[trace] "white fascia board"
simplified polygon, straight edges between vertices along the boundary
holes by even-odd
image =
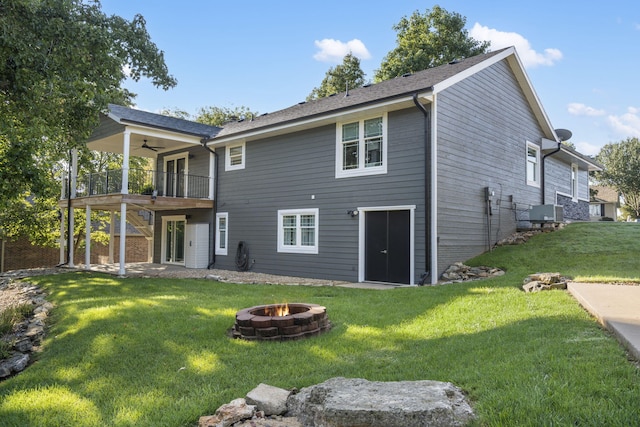
[[[542,138],[541,141],[541,148],[542,150],[546,150],[557,149],[559,143],[556,141],[551,140],[546,138]]]
[[[171,140],[193,144],[200,144],[201,137],[181,133],[168,131],[152,127],[137,125],[133,125],[125,123],[125,131],[129,131],[133,134],[138,134],[150,137]]]
[[[561,152],[567,155],[576,160],[578,165],[586,166],[589,171],[602,171],[602,166],[593,161],[590,161],[588,157],[574,152],[561,144]]]
[[[483,70],[515,53],[515,48],[511,47],[498,54],[471,67],[453,76],[434,85],[433,89],[433,93],[436,94],[449,87]]]
[[[408,107],[413,106],[413,96],[405,96],[377,103],[373,103],[351,109],[338,111],[292,122],[280,124],[272,127],[255,129],[255,130],[219,138],[215,138],[206,144],[210,146],[217,146],[226,145],[231,142],[235,142],[239,140],[248,141],[256,137],[264,137],[292,132],[296,130],[316,127],[320,125],[334,123],[337,121],[349,120],[353,115],[354,118],[361,117],[365,114],[377,114],[396,110],[396,107],[405,105]],[[418,93],[418,98],[431,103],[431,91]]]

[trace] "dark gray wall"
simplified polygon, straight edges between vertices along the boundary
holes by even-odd
[[[416,205],[416,278],[424,269],[424,201],[423,176],[424,162],[423,115],[415,108],[388,114],[388,174],[380,175],[335,179],[336,125],[330,125],[293,134],[246,143],[246,169],[224,172],[224,148],[219,148],[221,170],[219,179],[218,212],[228,212],[229,251],[227,256],[217,256],[216,268],[235,269],[235,252],[239,241],[245,241],[249,248],[253,271],[307,277],[318,277],[355,282],[358,278],[358,218],[349,217],[346,211],[359,207],[405,205]],[[319,208],[319,254],[290,254],[277,252],[277,210],[297,208]]]
[[[466,260],[487,250],[498,240],[516,231],[516,214],[534,204],[540,204],[541,196],[540,189],[526,184],[526,141],[539,145],[543,134],[513,74],[506,61],[502,61],[437,94],[438,182],[438,237],[439,241],[438,264],[440,273],[453,262]],[[484,187],[492,187],[496,194],[492,203],[493,215],[487,220]]]

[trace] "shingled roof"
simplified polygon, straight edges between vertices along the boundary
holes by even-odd
[[[212,139],[238,135],[242,133],[284,124],[350,109],[391,100],[431,89],[436,85],[510,48],[506,48],[489,53],[479,55],[422,71],[354,89],[331,96],[308,102],[302,102],[289,108],[266,114],[247,120],[225,124],[223,129]]]
[[[109,104],[109,117],[122,124],[128,123],[146,126],[154,128],[183,133],[204,138],[209,138],[213,137],[219,133],[221,128],[191,121],[129,108],[114,104]]]

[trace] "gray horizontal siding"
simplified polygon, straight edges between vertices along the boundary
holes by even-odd
[[[439,94],[437,99],[438,175],[438,238],[439,242],[438,261],[439,273],[454,261],[462,261],[486,251],[499,239],[517,230],[515,204],[520,207],[540,203],[541,189],[526,185],[526,141],[539,144],[542,132],[508,65],[503,61],[476,74]],[[493,215],[487,220],[484,187],[492,187],[496,193],[492,206]]]
[[[422,115],[416,110],[411,109],[389,114],[388,129],[388,174],[380,175],[335,179],[336,125],[329,125],[289,135],[247,142],[245,170],[221,171],[219,182],[218,211],[229,213],[229,251],[227,256],[217,256],[216,268],[235,268],[235,251],[239,241],[245,241],[249,248],[253,271],[308,277],[321,277],[335,280],[356,281],[358,277],[358,218],[349,217],[346,211],[359,207],[405,205],[417,205],[416,217],[417,277],[424,267],[424,246],[424,206],[423,173],[424,167],[423,128],[414,126],[416,122],[422,124]],[[277,252],[277,211],[283,209],[319,208],[319,254],[290,254]],[[220,164],[224,164],[224,149],[219,147]]]

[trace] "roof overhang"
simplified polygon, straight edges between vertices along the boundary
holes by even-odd
[[[109,115],[103,115],[99,126],[88,140],[86,144],[90,150],[122,154],[124,146],[124,136],[125,132],[130,132],[130,155],[134,156],[155,158],[160,153],[173,151],[188,148],[201,143],[202,136],[181,132],[172,131],[158,127],[154,127],[116,118]],[[146,139],[148,146],[161,147],[155,151],[141,147]]]
[[[360,119],[365,115],[375,115],[415,107],[413,100],[414,94],[408,93],[402,95],[369,103],[343,109],[331,111],[330,113],[323,113],[286,122],[280,122],[274,125],[267,127],[263,127],[243,132],[221,137],[216,137],[207,143],[211,146],[222,146],[239,141],[248,141],[266,138],[303,130],[314,128],[325,125],[335,124],[338,119],[341,122]],[[421,102],[430,103],[432,99],[431,87],[425,90],[418,92],[418,98]]]

